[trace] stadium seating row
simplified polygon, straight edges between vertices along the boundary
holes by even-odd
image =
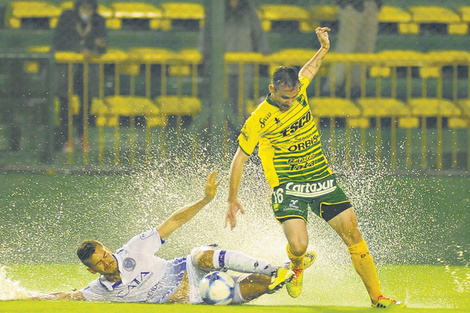
[[[349,99],[329,97],[313,97],[311,101],[314,108],[314,114],[316,118],[347,118],[348,126],[358,128],[369,128],[369,118],[395,117],[399,119],[399,128],[418,128],[420,117],[449,117],[449,128],[468,128],[470,124],[470,99],[464,99],[454,102],[446,99],[426,98],[411,98],[407,103],[393,98],[360,98],[355,102]],[[144,116],[148,117],[148,127],[162,126],[166,125],[166,116],[171,115],[181,116],[186,115],[195,116],[201,110],[202,104],[198,97],[176,96],[160,96],[153,100],[145,97],[129,96],[110,96],[102,99],[94,98],[92,104],[91,113],[97,116],[96,125],[113,127],[118,125],[119,117],[130,116]],[[71,109],[74,114],[78,114],[78,99],[75,95],[71,102]]]
[[[110,29],[121,29],[123,20],[147,20],[149,29],[153,29],[170,30],[172,26],[172,21],[179,20],[196,20],[201,26],[204,19],[204,7],[196,3],[163,3],[158,7],[148,3],[140,2],[117,2],[107,6],[99,4],[98,11],[106,20],[106,26]],[[22,22],[26,19],[48,19],[50,29],[55,27],[62,10],[73,9],[74,1],[66,1],[57,6],[51,3],[44,1],[23,1],[11,1],[8,6],[5,19],[7,28],[21,28]]]
[[[106,18],[106,24],[109,29],[121,29],[124,22],[133,21],[144,21],[147,29],[171,30],[176,22],[196,22],[199,28],[203,25],[205,13],[203,5],[199,3],[183,2],[168,2],[162,3],[158,6],[142,2],[114,2],[108,6],[100,4],[98,10],[101,15]],[[456,34],[461,35],[468,34],[470,19],[470,6],[462,6],[455,11],[449,8],[437,6],[412,6],[407,9],[386,5],[381,8],[378,16],[380,24],[395,25],[399,34],[419,34],[421,27],[427,24],[438,24],[446,26],[448,34]],[[263,29],[268,32],[273,30],[275,24],[282,23],[294,24],[299,32],[312,32],[319,25],[324,25],[338,20],[338,7],[334,5],[323,5],[306,8],[297,5],[277,4],[263,4],[258,7],[258,13],[261,20]],[[28,19],[46,19],[50,28],[54,28],[62,10],[72,8],[73,1],[64,1],[60,6],[44,1],[32,1],[14,0],[9,3],[5,20],[7,28],[21,28],[24,21]]]

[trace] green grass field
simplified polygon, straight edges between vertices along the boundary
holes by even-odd
[[[264,312],[268,311],[287,312],[294,309],[303,312],[361,312],[369,309],[367,296],[361,283],[353,271],[346,265],[341,266],[317,264],[305,274],[304,293],[297,299],[290,298],[284,289],[273,295],[264,295],[250,304],[239,307],[224,307],[169,305],[156,305],[101,303],[71,303],[67,301],[27,301],[23,300],[2,302],[0,306],[0,312],[65,312],[90,310],[94,312],[138,311],[143,313],[158,310],[166,312],[182,312],[186,311],[197,312],[232,312],[229,310],[239,310],[243,312]],[[469,267],[409,265],[385,265],[378,268],[384,291],[391,295],[406,302],[408,306],[407,312],[470,312],[469,281],[470,271]],[[20,298],[23,292],[33,291],[50,292],[84,287],[94,277],[86,272],[83,266],[76,264],[32,264],[28,265],[9,265],[6,270],[10,280],[0,279],[2,289],[9,288],[10,293],[16,292]],[[20,286],[12,281],[20,282]]]
[[[2,185],[0,189],[0,299],[17,299],[26,293],[64,291],[82,288],[95,278],[75,259],[75,247],[85,238],[96,238],[116,249],[137,232],[157,225],[174,209],[197,199],[202,195],[201,187],[209,168],[205,168],[183,175],[174,174],[188,165],[179,167],[151,169],[134,173],[105,175],[16,173],[0,174]],[[353,202],[371,252],[377,263],[383,293],[406,302],[410,312],[470,312],[469,210],[470,196],[468,176],[438,176],[390,175],[377,170],[371,174],[356,169],[340,171],[340,181]],[[0,312],[154,312],[161,309],[164,313],[181,312],[362,312],[370,309],[365,289],[350,264],[349,256],[338,239],[323,222],[312,216],[309,222],[310,248],[318,252],[318,261],[306,272],[303,293],[298,299],[291,299],[284,290],[272,295],[265,295],[248,305],[233,307],[102,303],[41,302],[20,300],[0,302]],[[160,257],[170,258],[187,254],[193,246],[215,242],[228,249],[236,249],[277,264],[285,260],[285,239],[267,204],[269,193],[263,184],[264,179],[256,166],[248,166],[246,172],[254,181],[242,187],[240,197],[248,213],[239,217],[239,224],[233,232],[223,228],[227,179],[222,182],[217,198],[192,221],[176,232],[159,252]],[[220,170],[220,175],[225,178],[226,173]]]

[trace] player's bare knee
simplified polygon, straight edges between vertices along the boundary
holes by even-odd
[[[297,238],[299,239],[292,242],[290,242],[290,249],[291,253],[297,256],[301,256],[302,255],[306,252],[308,244],[308,239],[303,239]]]
[[[209,270],[210,270],[214,269],[213,262],[213,255],[215,250],[213,247],[203,246],[204,247],[199,247],[195,249],[192,251],[192,255],[193,263],[198,267],[202,269]]]

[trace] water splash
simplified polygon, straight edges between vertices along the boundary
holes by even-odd
[[[24,262],[76,262],[75,251],[77,245],[85,239],[98,239],[114,250],[138,233],[163,222],[173,211],[201,198],[208,173],[217,169],[222,180],[217,197],[191,221],[173,234],[162,249],[160,256],[171,258],[188,254],[194,246],[216,243],[224,248],[238,250],[275,264],[281,264],[286,260],[285,246],[287,242],[278,223],[274,218],[270,204],[270,189],[265,180],[259,158],[254,155],[246,165],[239,195],[239,199],[247,211],[245,215],[238,214],[238,226],[232,231],[224,227],[230,156],[222,155],[213,156],[208,147],[191,148],[186,142],[167,152],[165,159],[156,158],[150,165],[141,167],[129,173],[110,175],[53,175],[46,177],[25,179],[7,195],[8,201],[1,224],[0,264]],[[388,162],[375,160],[374,156],[358,157],[360,152],[352,151],[351,162],[340,156],[331,164],[340,184],[353,203],[365,238],[378,265],[391,264],[440,264],[445,265],[456,292],[469,293],[469,272],[452,265],[468,266],[468,245],[448,236],[460,226],[459,216],[446,216],[442,224],[435,222],[443,219],[441,206],[453,203],[445,198],[451,188],[437,178],[428,176],[417,177],[390,175]],[[302,300],[302,304],[336,305],[337,297],[330,295],[332,290],[343,290],[349,305],[363,305],[369,301],[362,284],[350,265],[350,259],[344,244],[325,222],[311,213],[308,228],[310,242],[309,247],[320,254],[315,268],[306,275],[306,284],[325,291],[308,300]],[[389,281],[384,284],[387,295],[397,293],[416,303],[414,290],[405,287],[415,279],[411,276],[402,278],[394,285]],[[441,297],[431,303],[437,307],[452,307],[454,303]],[[297,304],[280,297],[279,304]],[[460,204],[464,215],[468,202],[464,201]],[[379,275],[386,270],[379,269]],[[354,286],[346,290],[344,286]],[[463,254],[454,253],[462,250]]]
[[[28,297],[26,288],[21,287],[20,282],[12,280],[7,277],[7,268],[0,265],[0,300],[14,300],[27,299]]]

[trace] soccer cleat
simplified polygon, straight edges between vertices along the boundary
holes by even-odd
[[[306,269],[310,267],[315,261],[317,257],[317,256],[316,252],[312,251],[308,251],[305,253],[304,260],[304,269]],[[286,268],[290,268],[290,260],[288,260],[284,263],[284,267]]]
[[[278,268],[273,277],[273,279],[271,283],[268,287],[269,290],[268,293],[273,293],[278,290],[282,288],[285,284],[291,281],[295,275],[295,273],[291,270],[287,268],[281,267],[279,268]]]
[[[286,288],[288,292],[288,293],[291,297],[296,298],[301,294],[303,282],[303,275],[304,269],[292,269],[292,270],[295,274],[295,276],[291,281],[286,284]]]
[[[313,251],[307,251],[304,257],[304,269],[306,269],[312,265],[315,261],[317,257],[317,254]]]
[[[378,297],[378,300],[376,304],[372,303],[372,307],[379,308],[388,308],[386,309],[393,308],[405,308],[406,306],[405,304],[400,301],[397,301],[393,299],[385,297],[385,296],[382,295]]]

